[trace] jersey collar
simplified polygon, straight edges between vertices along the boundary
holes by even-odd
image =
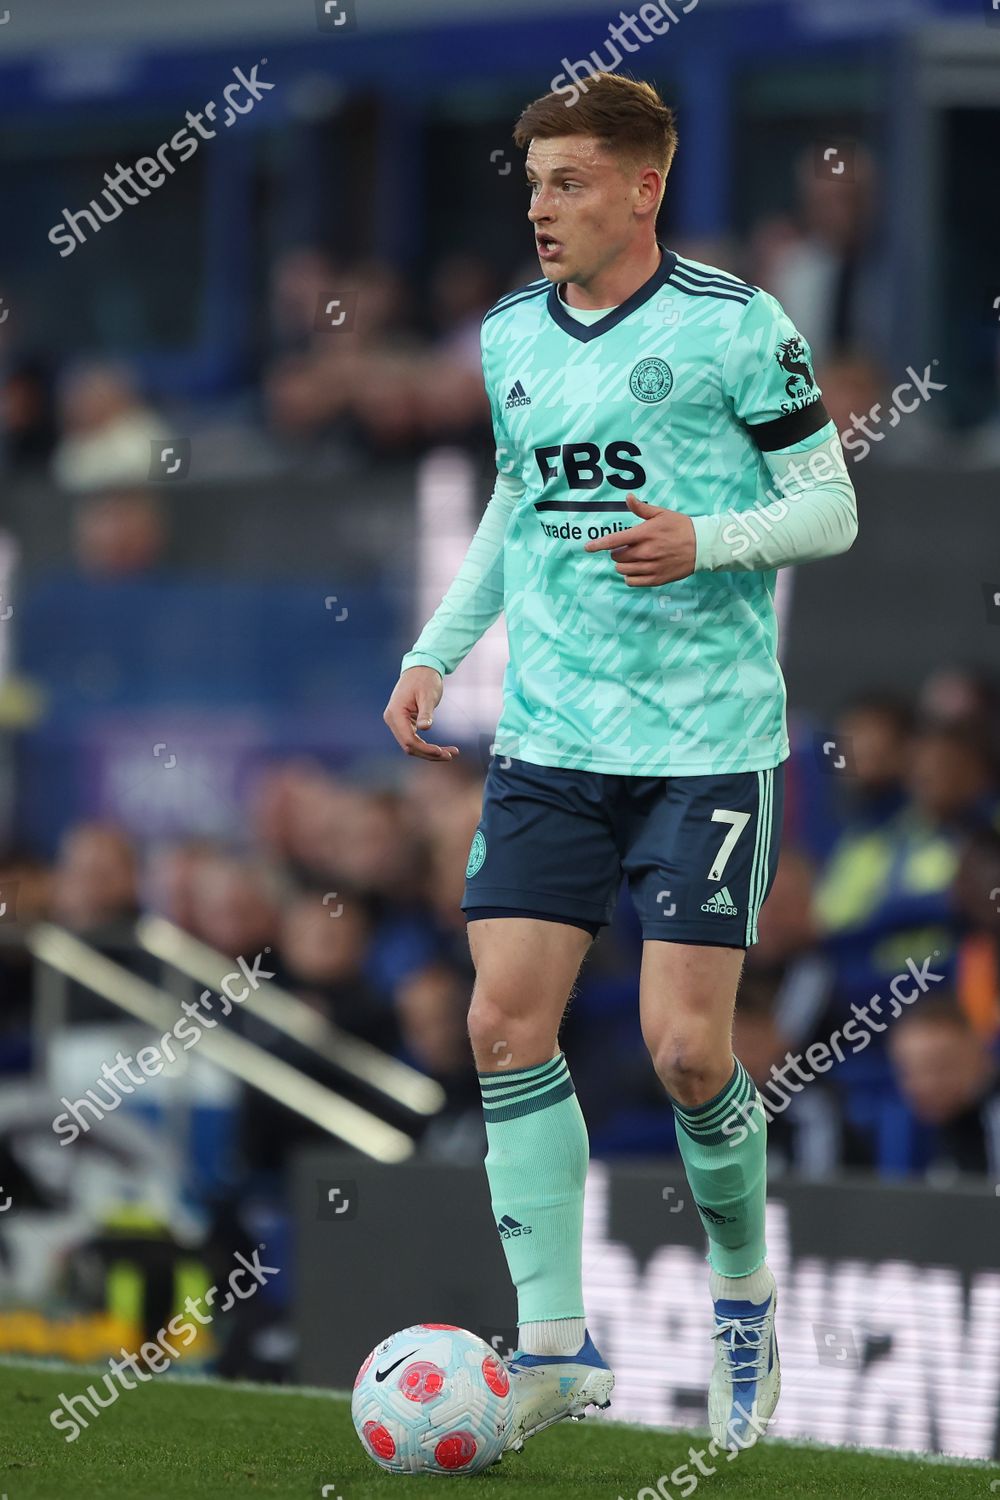
[[[658,270],[624,302],[612,310],[604,317],[591,324],[583,324],[566,311],[555,284],[551,287],[547,297],[548,310],[553,319],[566,333],[580,341],[586,343],[608,331],[651,298],[670,277],[677,263],[677,255],[657,241],[662,256]]]

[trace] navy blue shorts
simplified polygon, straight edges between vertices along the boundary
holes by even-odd
[[[497,915],[541,917],[583,927],[593,935],[611,920],[624,875],[646,938],[745,949],[757,940],[757,916],[773,882],[778,856],[783,805],[784,767],[723,775],[647,777],[569,770],[493,756],[486,779],[482,815],[470,849],[462,908],[468,920]]]

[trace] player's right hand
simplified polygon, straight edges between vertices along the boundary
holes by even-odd
[[[450,760],[459,756],[460,752],[456,746],[438,746],[425,742],[416,731],[431,727],[434,711],[443,696],[443,679],[435,669],[416,665],[402,673],[394,689],[383,715],[384,721],[406,754],[430,760]]]

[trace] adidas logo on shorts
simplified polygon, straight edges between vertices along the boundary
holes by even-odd
[[[703,912],[729,916],[739,915],[728,888],[724,887],[700,906]]]

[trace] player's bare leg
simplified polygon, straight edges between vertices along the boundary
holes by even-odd
[[[511,1448],[560,1419],[581,1415],[589,1404],[607,1406],[614,1379],[586,1332],[582,1293],[582,1216],[589,1147],[585,1124],[557,1038],[560,1022],[591,938],[587,932],[570,924],[507,916],[469,921],[468,933],[477,975],[469,1017],[469,1031],[482,1089],[489,1150],[486,1159],[494,1214],[518,1297],[519,1349],[508,1365],[517,1405]]]
[[[714,1438],[726,1448],[750,1447],[765,1430],[780,1394],[780,1368],[774,1330],[776,1291],[765,1257],[764,1222],[766,1199],[766,1122],[755,1088],[732,1053],[732,1018],[744,953],[739,949],[648,940],[644,945],[640,992],[642,1030],[653,1064],[674,1106],[678,1143],[696,1205],[710,1241],[710,1287],[715,1307],[715,1361],[709,1395],[709,1416]]]
[[[470,1039],[478,1072],[487,1073],[523,1069],[550,1061],[556,1052],[559,1026],[582,963],[592,940],[587,932],[569,924],[514,917],[470,920],[467,930],[476,978],[468,1019]]]

